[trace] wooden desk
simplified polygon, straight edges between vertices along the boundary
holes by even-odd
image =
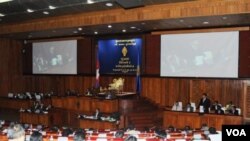
[[[80,119],[79,122],[80,122],[79,125],[80,123],[80,128],[87,128],[102,129],[116,129],[116,124],[115,122],[101,121],[97,120],[85,119]]]
[[[199,113],[193,112],[195,113],[189,112],[184,112],[168,111],[164,111],[163,120],[163,127],[166,128],[170,125],[172,125],[177,128],[183,129],[186,126],[184,125],[188,125],[192,128],[200,128],[202,124],[206,123],[209,127],[214,127],[218,130],[222,130],[222,125],[225,124],[242,124],[243,122],[243,118],[242,116],[226,115],[208,114],[200,115]]]
[[[72,110],[77,111],[81,113],[95,112],[96,109],[99,108],[101,112],[106,113],[110,113],[117,112],[118,110],[118,99],[107,100],[105,99],[100,99],[89,97],[83,96],[79,97],[75,96],[68,96],[66,97],[52,97],[52,106],[58,108],[60,108],[68,110]]]
[[[19,110],[21,108],[26,109],[30,108],[35,100],[36,99],[29,100],[31,99],[18,99],[3,97],[1,97],[0,100],[0,108],[6,108],[15,109]],[[50,98],[45,98],[47,99],[42,99],[41,101],[44,105],[48,105],[52,103],[51,102]]]
[[[50,115],[48,114],[41,114],[31,113],[25,112],[21,112],[20,115],[20,121],[21,123],[25,123],[37,125],[39,124],[47,126],[49,126],[50,122],[49,123]]]

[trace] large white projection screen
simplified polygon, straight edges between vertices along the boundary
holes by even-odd
[[[161,35],[161,76],[174,77],[202,77],[225,78],[238,78],[238,66],[239,34],[238,30],[233,32],[219,32],[203,33],[181,34],[177,34]]]
[[[32,58],[33,56],[33,74],[77,74],[77,40],[69,40],[65,41],[61,41],[45,42],[33,43],[33,48],[32,54],[33,52]]]

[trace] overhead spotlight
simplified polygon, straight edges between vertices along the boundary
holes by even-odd
[[[31,13],[35,11],[31,9],[27,9],[27,12]]]
[[[108,28],[112,28],[112,25],[108,25]]]
[[[114,4],[109,2],[105,4],[107,7],[112,7],[113,5]]]
[[[206,25],[210,23],[208,21],[204,21],[203,24]]]
[[[5,15],[1,13],[0,12],[0,17],[4,17]]]
[[[80,27],[77,29],[80,31],[83,29]]]
[[[9,2],[13,0],[11,0],[0,0],[0,3]]]
[[[134,26],[129,27],[132,29],[136,29],[136,27]]]
[[[122,32],[126,32],[125,28],[124,30],[123,28]]]
[[[44,11],[43,14],[48,15],[50,13],[48,11]]]
[[[93,33],[97,35],[99,33],[96,31]]]
[[[93,4],[95,2],[92,0],[87,0],[87,4]]]
[[[54,10],[52,9],[56,9],[56,7],[51,5],[50,4],[49,9]]]

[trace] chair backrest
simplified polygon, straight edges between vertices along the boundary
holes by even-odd
[[[222,137],[221,134],[209,134],[208,137],[209,137],[211,141],[222,141]]]
[[[241,109],[240,108],[236,108],[236,110],[237,110],[239,115],[241,115]]]
[[[68,141],[68,137],[58,137],[58,139],[56,140],[61,141]]]
[[[192,106],[194,110],[193,110],[195,113],[196,109],[196,104],[193,102],[191,102],[191,108]]]

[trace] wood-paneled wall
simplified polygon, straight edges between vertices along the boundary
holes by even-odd
[[[246,81],[242,80],[219,79],[194,79],[166,78],[144,77],[146,78],[142,78],[142,96],[146,97],[152,100],[157,103],[161,106],[172,106],[177,100],[182,101],[184,106],[189,102],[194,102],[198,104],[201,97],[203,92],[207,93],[212,102],[217,100],[223,105],[227,104],[231,100],[237,106],[243,108],[243,103],[244,87],[246,87]]]
[[[159,60],[160,49],[159,45],[159,36],[150,38],[150,36],[145,36],[145,61],[144,63],[145,67],[142,74],[142,91],[141,95],[148,98],[162,106],[172,106],[175,101],[178,100],[183,101],[184,105],[190,101],[198,103],[202,93],[207,92],[212,101],[216,100],[220,101],[224,106],[228,101],[232,101],[241,108],[243,108],[244,98],[244,90],[249,80],[247,79],[213,79],[179,78],[175,78],[159,77],[159,70],[160,65]],[[27,91],[32,92],[46,92],[53,91],[59,95],[64,95],[68,89],[74,90],[81,93],[85,93],[86,89],[95,85],[95,78],[94,73],[91,75],[39,75],[23,75],[22,69],[24,62],[22,61],[23,51],[23,44],[22,42],[6,39],[0,39],[0,62],[1,66],[0,71],[0,96],[7,96],[7,92],[23,92]],[[113,78],[118,77],[125,77],[125,84],[124,91],[135,91],[135,76],[101,76],[100,83],[103,86],[107,86],[107,84],[111,83]],[[92,59],[91,72],[93,72],[95,60],[93,61],[94,55],[89,55]],[[95,52],[93,48],[91,52]],[[93,43],[89,43],[93,46]]]

